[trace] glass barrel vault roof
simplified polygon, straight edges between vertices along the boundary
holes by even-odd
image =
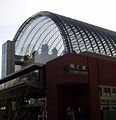
[[[43,44],[47,44],[49,47],[49,53],[51,53],[52,49],[56,48],[58,51],[58,55],[61,55],[65,53],[71,52],[78,53],[82,52],[87,51],[98,53],[105,55],[112,56],[116,56],[116,33],[112,31],[111,31],[95,26],[82,22],[69,18],[59,15],[53,13],[47,12],[43,11],[45,12],[40,12],[27,19],[22,25],[17,32],[14,38],[15,44],[15,54],[18,55],[31,55],[35,50],[39,52],[40,53],[41,48]]]

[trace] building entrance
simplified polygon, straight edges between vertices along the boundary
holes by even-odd
[[[62,118],[64,118],[61,120],[89,120],[89,115],[88,108],[89,110],[88,103],[88,98],[87,96],[89,95],[85,95],[87,94],[87,88],[85,85],[85,87],[82,85],[79,85],[75,86],[60,86],[58,89],[60,94],[59,95],[59,114],[62,114]],[[85,93],[86,90],[86,93],[86,94],[82,94]],[[62,109],[62,113],[60,112]]]

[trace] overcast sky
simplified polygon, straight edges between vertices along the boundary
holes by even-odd
[[[106,28],[111,30],[116,31],[116,0],[0,0],[0,56],[1,56],[2,48],[2,44],[8,40],[12,40],[14,36],[18,29],[25,20],[29,17],[38,12],[43,11],[49,11],[63,15],[69,17],[79,20],[89,23]],[[1,67],[1,57],[0,58],[0,69]],[[0,70],[0,75],[1,73],[1,68]]]

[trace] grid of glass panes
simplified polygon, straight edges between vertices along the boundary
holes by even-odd
[[[51,53],[51,50],[55,47],[56,47],[58,51],[58,55],[61,55],[64,51],[80,53],[81,52],[87,51],[99,53],[110,56],[115,56],[116,54],[116,43],[115,41],[116,35],[114,32],[110,31],[88,24],[78,21],[68,18],[59,15],[54,15],[58,17],[57,24],[55,19],[55,21],[48,16],[41,16],[31,18],[31,20],[26,22],[27,26],[26,24],[24,28],[23,27],[18,37],[17,38],[15,46],[15,50],[16,50],[15,54],[20,55],[28,55],[32,54],[35,50],[39,52],[40,54],[41,46],[44,44],[48,44],[49,48],[49,53]]]
[[[31,55],[35,50],[38,51],[39,54],[41,50],[41,46],[44,44],[48,44],[49,48],[49,53],[51,53],[52,49],[55,48],[58,50],[58,55],[62,54],[62,53],[64,49],[63,40],[62,42],[62,37],[58,28],[54,22],[53,21],[53,20],[47,17],[40,17],[36,19],[31,22],[30,25],[26,26],[26,27],[19,36],[16,42],[15,47],[15,54],[18,55]]]

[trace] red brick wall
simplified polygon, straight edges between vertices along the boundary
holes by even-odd
[[[64,94],[60,89],[58,89],[60,85],[66,85],[64,84],[71,86],[69,85],[74,85],[76,84],[77,86],[83,83],[88,83],[88,79],[87,75],[73,75],[69,76],[65,75],[64,68],[65,65],[70,64],[83,65],[87,65],[87,57],[85,56],[78,55],[72,54],[68,54],[63,57],[60,57],[50,62],[46,65],[46,83],[47,87],[46,92],[47,90],[48,106],[48,119],[51,120],[61,120],[62,112],[64,110],[60,110],[64,107],[62,106],[67,106],[67,104],[73,105],[76,98],[72,93],[67,93],[66,90],[63,89],[63,86],[60,88],[64,90]],[[69,89],[70,91],[70,88]]]
[[[47,102],[48,115],[48,119],[51,120],[58,120],[58,114],[57,116],[58,112],[58,102],[57,104],[58,97],[57,86],[56,82],[57,78],[57,71],[56,73],[57,69],[57,61],[56,63],[54,62],[55,65],[48,64],[46,67],[46,86],[47,96],[48,104]]]
[[[112,60],[114,61],[110,60],[99,59],[98,62],[99,62],[98,66],[99,64],[99,84],[104,85],[116,86],[116,61]]]
[[[115,61],[107,60],[95,57],[89,56],[70,54],[68,54],[64,56],[51,61],[52,62],[47,63],[46,68],[46,87],[48,102],[48,119],[51,120],[62,120],[63,108],[64,107],[69,105],[74,106],[78,106],[78,104],[82,104],[87,107],[88,107],[90,118],[90,120],[100,120],[100,105],[99,88],[99,84],[106,85],[116,85],[116,79],[115,81],[116,76],[115,71],[116,67],[116,63]],[[89,74],[87,75],[66,75],[64,71],[64,66],[68,64],[70,64],[83,65],[88,66],[89,72]],[[77,97],[77,94],[78,92],[74,94],[74,91],[69,91],[72,90],[76,87],[75,91],[81,90],[83,89]]]
[[[98,62],[96,58],[88,57],[88,61],[89,75],[88,77],[89,81],[90,97],[89,95],[90,101],[90,120],[99,120],[101,119],[100,110],[100,103],[99,90],[99,86],[98,88],[99,84],[98,71]]]

